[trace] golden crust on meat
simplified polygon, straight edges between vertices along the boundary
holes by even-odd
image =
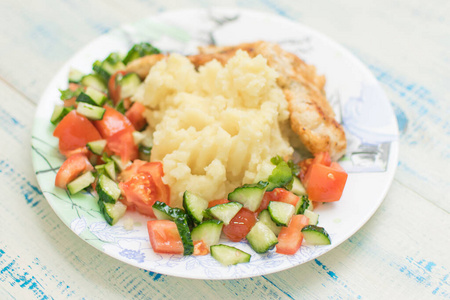
[[[283,91],[287,101],[290,113],[290,122],[292,130],[297,134],[304,145],[312,154],[321,152],[328,151],[333,160],[337,160],[345,153],[346,145],[346,138],[342,126],[334,119],[335,115],[326,98],[324,89],[326,77],[317,75],[315,67],[307,64],[297,56],[282,49],[277,44],[260,41],[253,43],[245,43],[234,46],[221,47],[213,46],[199,47],[200,54],[187,57],[197,67],[215,59],[222,64],[226,63],[239,49],[245,51],[252,57],[262,55],[267,61],[268,65],[276,70],[279,75],[277,83]],[[142,79],[147,75],[151,67],[158,61],[164,58],[164,55],[159,54],[141,58],[130,63],[127,67],[127,71],[137,72]]]

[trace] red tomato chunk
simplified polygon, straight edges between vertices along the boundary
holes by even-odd
[[[223,232],[230,240],[234,242],[238,242],[245,238],[251,229],[256,223],[257,219],[255,213],[243,207],[231,220],[229,224],[223,227]]]
[[[66,188],[67,184],[74,180],[81,174],[88,171],[93,170],[93,168],[86,156],[80,153],[71,156],[62,164],[56,176],[55,181],[55,186],[62,188]]]
[[[131,122],[123,115],[119,112],[113,108],[107,106],[103,106],[106,110],[103,116],[102,120],[95,121],[93,122],[98,131],[104,139],[106,139],[119,132],[125,129],[130,129],[134,132],[134,128]]]
[[[64,156],[68,157],[73,150],[80,148],[85,147],[87,143],[93,141],[98,140],[102,138],[98,131],[91,122],[85,117],[81,115],[77,114],[75,110],[73,110],[62,119],[61,121],[56,127],[53,133],[55,137],[59,138],[59,150]]]
[[[147,224],[150,242],[153,249],[155,253],[179,254],[183,254],[184,250],[183,244],[176,225],[173,221],[165,220],[149,220]]]
[[[276,252],[282,254],[292,255],[296,253],[299,249],[302,243],[303,239],[303,235],[301,230],[304,226],[308,225],[309,221],[308,217],[301,215],[294,215],[291,219],[290,223],[289,223],[288,227],[283,227],[280,232],[278,236],[278,243],[276,246]]]

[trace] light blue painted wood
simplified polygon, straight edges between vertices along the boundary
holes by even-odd
[[[450,241],[445,233],[450,229],[449,210],[450,180],[443,166],[450,166],[449,96],[450,44],[448,37],[450,25],[450,2],[443,0],[427,3],[423,1],[293,1],[281,0],[224,1],[174,0],[161,2],[123,1],[7,1],[0,3],[0,26],[7,29],[0,32],[0,130],[0,261],[0,299],[97,299],[150,298],[154,299],[209,298],[213,295],[223,298],[278,299],[341,299],[405,298],[412,299],[450,298],[450,261],[448,253]],[[318,259],[290,270],[255,278],[230,281],[208,281],[183,279],[147,272],[109,258],[82,241],[60,221],[39,191],[31,166],[29,147],[33,114],[40,95],[55,72],[65,61],[85,44],[112,28],[167,9],[195,7],[207,7],[208,3],[243,7],[279,14],[313,27],[341,43],[362,59],[380,81],[394,105],[402,132],[399,168],[394,183],[381,207],[368,223],[345,243]]]

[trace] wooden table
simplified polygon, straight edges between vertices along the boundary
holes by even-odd
[[[450,299],[450,171],[450,18],[450,2],[445,0],[425,1],[290,1],[286,0],[228,1],[169,0],[165,1],[59,1],[53,0],[19,1],[3,0],[0,5],[0,138],[0,299],[7,299],[160,299],[243,298],[252,299]],[[401,131],[399,162],[395,179],[382,205],[365,226],[334,250],[308,263],[276,274],[240,280],[212,281],[181,279],[145,271],[110,258],[82,241],[64,225],[50,207],[39,189],[31,163],[30,139],[34,113],[40,96],[54,74],[62,64],[88,42],[115,27],[165,10],[194,7],[208,7],[208,5],[239,7],[275,13],[315,28],[345,46],[365,63],[381,83],[393,105]]]

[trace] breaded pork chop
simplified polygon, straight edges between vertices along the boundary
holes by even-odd
[[[207,46],[199,48],[200,54],[188,57],[195,66],[200,66],[215,59],[224,65],[240,49],[247,52],[252,57],[260,55],[267,59],[268,65],[276,70],[279,75],[277,83],[283,91],[287,101],[290,114],[290,122],[292,130],[298,135],[301,141],[312,154],[327,151],[333,159],[337,160],[345,153],[346,145],[345,133],[342,127],[334,118],[335,114],[327,100],[324,89],[325,83],[325,77],[317,75],[315,67],[307,64],[297,56],[284,50],[276,44],[262,41],[253,43],[246,43],[228,47]],[[133,61],[128,65],[126,71],[137,72],[141,78],[145,78],[153,65],[165,57],[162,55],[152,55]]]

